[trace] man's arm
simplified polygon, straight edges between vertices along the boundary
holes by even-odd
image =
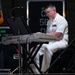
[[[60,36],[61,38],[62,34],[61,32],[54,32],[52,33],[45,33],[48,35],[54,35],[59,38]]]

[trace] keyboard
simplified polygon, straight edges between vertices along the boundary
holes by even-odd
[[[48,35],[43,33],[39,34],[32,33],[34,34],[21,35],[14,36],[2,37],[2,44],[8,45],[9,44],[19,44],[20,43],[21,44],[35,42],[44,42],[55,41],[59,39],[55,36],[53,35]]]

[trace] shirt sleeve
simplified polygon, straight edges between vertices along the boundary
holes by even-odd
[[[56,32],[59,32],[64,33],[66,27],[69,27],[66,25],[68,25],[66,20],[64,19],[62,19],[58,21],[57,29]]]

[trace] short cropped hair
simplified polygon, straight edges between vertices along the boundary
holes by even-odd
[[[51,8],[55,9],[56,11],[56,6],[50,3],[44,8],[46,9],[50,7]]]

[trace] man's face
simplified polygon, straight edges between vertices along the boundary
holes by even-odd
[[[46,15],[50,18],[54,18],[55,16],[55,11],[56,13],[55,9],[53,9],[49,7],[50,8],[45,9],[45,11]]]

